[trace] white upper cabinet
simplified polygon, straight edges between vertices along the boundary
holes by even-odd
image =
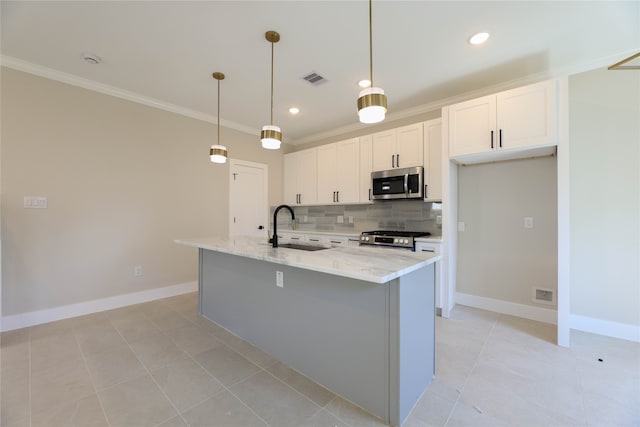
[[[366,136],[360,137],[360,180],[359,184],[360,188],[359,193],[359,203],[373,203],[371,195],[372,188],[371,187],[372,180],[371,179],[371,173],[373,170],[373,153],[372,144],[373,138],[371,134]]]
[[[284,195],[285,203],[292,205],[309,205],[317,203],[317,149],[313,148],[284,155]]]
[[[421,166],[423,161],[423,132],[422,123],[418,123],[373,134],[372,148],[373,150],[373,170],[375,171],[408,167]]]
[[[550,154],[557,143],[557,97],[556,81],[543,82],[448,106],[449,134],[449,157],[461,161],[487,161],[521,157],[528,151],[537,148],[529,154],[535,155]],[[495,155],[486,156],[487,152]]]
[[[348,140],[322,146],[317,148],[317,162],[318,166],[317,175],[318,185],[317,204],[323,204],[346,203],[358,203],[360,195],[360,180],[359,159],[360,155],[359,144],[359,138],[353,138]]]
[[[425,201],[442,201],[442,174],[443,160],[441,119],[435,119],[423,123],[424,135],[424,169]]]

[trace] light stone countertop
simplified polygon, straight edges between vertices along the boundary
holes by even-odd
[[[278,230],[278,234],[284,233],[317,235],[338,236],[342,236],[350,238],[359,238],[361,233],[360,232],[354,233],[337,232],[325,231],[297,230],[287,229],[281,229],[283,230]],[[424,237],[414,238],[418,242],[441,243],[443,242],[442,236],[430,236]],[[272,235],[273,231],[269,230],[269,235]]]
[[[417,253],[402,249],[383,247],[340,247],[310,252],[297,249],[281,248],[273,248],[262,238],[243,237],[233,238],[208,237],[204,238],[194,238],[178,239],[174,241],[180,244],[269,262],[381,284],[387,282],[440,260],[441,256],[423,252]]]

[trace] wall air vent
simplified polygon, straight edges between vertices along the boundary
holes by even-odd
[[[304,80],[315,86],[316,86],[325,82],[329,80],[320,75],[314,72],[311,72],[304,76],[303,77]]]
[[[555,293],[552,289],[538,288],[533,288],[533,301],[537,303],[549,305],[555,305],[556,303]]]

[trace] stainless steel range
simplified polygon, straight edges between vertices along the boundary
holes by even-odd
[[[415,249],[415,238],[428,236],[432,235],[428,232],[393,231],[377,230],[375,231],[369,231],[361,233],[360,240],[360,245],[379,245],[413,249]]]

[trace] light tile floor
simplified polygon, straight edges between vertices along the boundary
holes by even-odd
[[[189,294],[1,334],[1,406],[0,423],[3,427],[26,426],[120,426],[127,427],[150,426],[238,427],[263,426],[339,427],[380,426],[384,423],[197,314],[197,294]],[[640,344],[573,331],[571,350],[555,346],[555,326],[459,306],[454,309],[450,319],[436,318],[436,377],[403,426],[640,426]]]

